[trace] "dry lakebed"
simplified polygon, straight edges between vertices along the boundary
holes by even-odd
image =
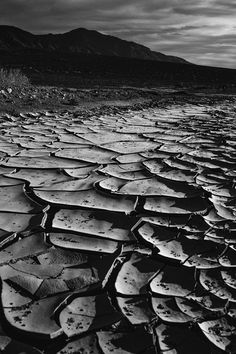
[[[195,99],[181,100],[163,105],[147,105],[142,107],[88,108],[86,112],[73,109],[55,110],[34,110],[26,112],[0,113],[0,247],[1,307],[0,350],[5,353],[106,354],[139,353],[145,354],[236,353],[236,100],[227,97],[213,100]]]

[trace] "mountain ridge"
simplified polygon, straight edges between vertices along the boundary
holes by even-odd
[[[0,51],[17,53],[26,49],[34,51],[37,50],[42,52],[53,53],[84,54],[102,55],[114,57],[120,57],[147,60],[176,63],[189,64],[187,61],[181,58],[164,54],[159,52],[153,51],[149,48],[143,45],[131,41],[127,41],[114,36],[103,34],[97,31],[83,28],[77,28],[67,32],[58,34],[34,34],[14,26],[0,25]]]

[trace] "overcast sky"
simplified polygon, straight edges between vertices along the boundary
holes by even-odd
[[[0,23],[14,25],[34,33],[62,33],[80,27],[84,27],[88,29],[93,29],[125,39],[134,41],[147,46],[154,50],[173,55],[180,56],[194,63],[201,64],[236,68],[236,0],[0,0]]]

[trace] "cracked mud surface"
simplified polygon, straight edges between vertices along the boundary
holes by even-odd
[[[184,103],[140,110],[130,109],[85,115],[79,112],[38,112],[15,115],[1,114],[0,159],[0,247],[1,309],[0,350],[6,353],[86,354],[155,353],[236,353],[236,179],[236,111],[234,103],[226,100],[212,105]]]

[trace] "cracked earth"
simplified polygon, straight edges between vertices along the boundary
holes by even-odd
[[[141,353],[145,354],[236,353],[236,137],[236,110],[234,104],[221,102],[213,105],[188,103],[171,105],[164,108],[126,109],[107,114],[84,115],[70,111],[22,113],[18,115],[0,114],[0,247],[1,307],[0,350],[5,353],[23,353],[70,354],[75,353],[100,354]]]

